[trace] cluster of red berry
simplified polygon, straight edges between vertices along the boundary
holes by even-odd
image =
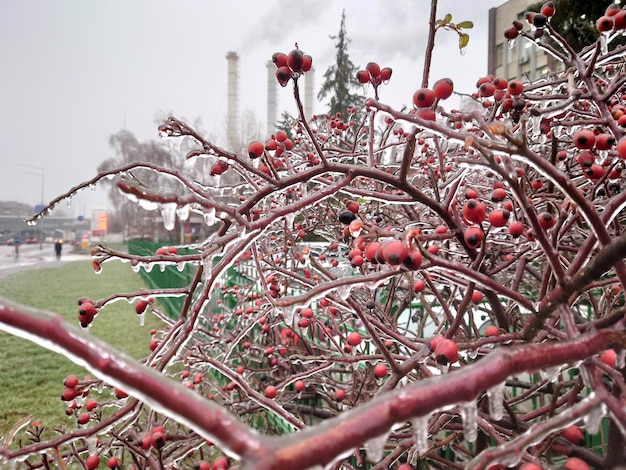
[[[300,75],[300,74],[308,72],[312,66],[312,56],[303,53],[297,47],[288,54],[277,52],[273,54],[272,59],[277,68],[275,74],[278,81],[281,86],[285,87],[292,78],[297,79]]]

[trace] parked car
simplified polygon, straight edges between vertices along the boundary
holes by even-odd
[[[26,244],[36,244],[37,242],[37,238],[35,237],[29,237],[27,238],[26,239]]]

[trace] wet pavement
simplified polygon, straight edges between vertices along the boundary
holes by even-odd
[[[22,244],[19,251],[19,257],[15,257],[14,247],[5,245],[0,246],[0,279],[17,272],[27,269],[35,269],[45,267],[52,267],[56,264],[80,260],[86,260],[90,259],[90,255],[72,253],[69,246],[65,246],[60,261],[56,260],[53,244],[44,244],[40,246],[39,244],[28,245]]]

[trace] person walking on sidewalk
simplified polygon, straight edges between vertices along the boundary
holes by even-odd
[[[62,248],[63,242],[61,239],[57,239],[56,241],[55,239],[54,248],[57,262],[58,261],[61,259]]]

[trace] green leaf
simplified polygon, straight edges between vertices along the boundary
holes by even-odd
[[[474,25],[472,21],[462,21],[455,26],[460,29],[472,29]]]
[[[462,34],[459,34],[459,49],[461,50],[465,48],[468,45],[470,37],[469,34],[464,33],[460,33]]]
[[[448,24],[450,23],[452,19],[452,15],[450,13],[446,14],[446,15],[442,21],[442,24]]]

